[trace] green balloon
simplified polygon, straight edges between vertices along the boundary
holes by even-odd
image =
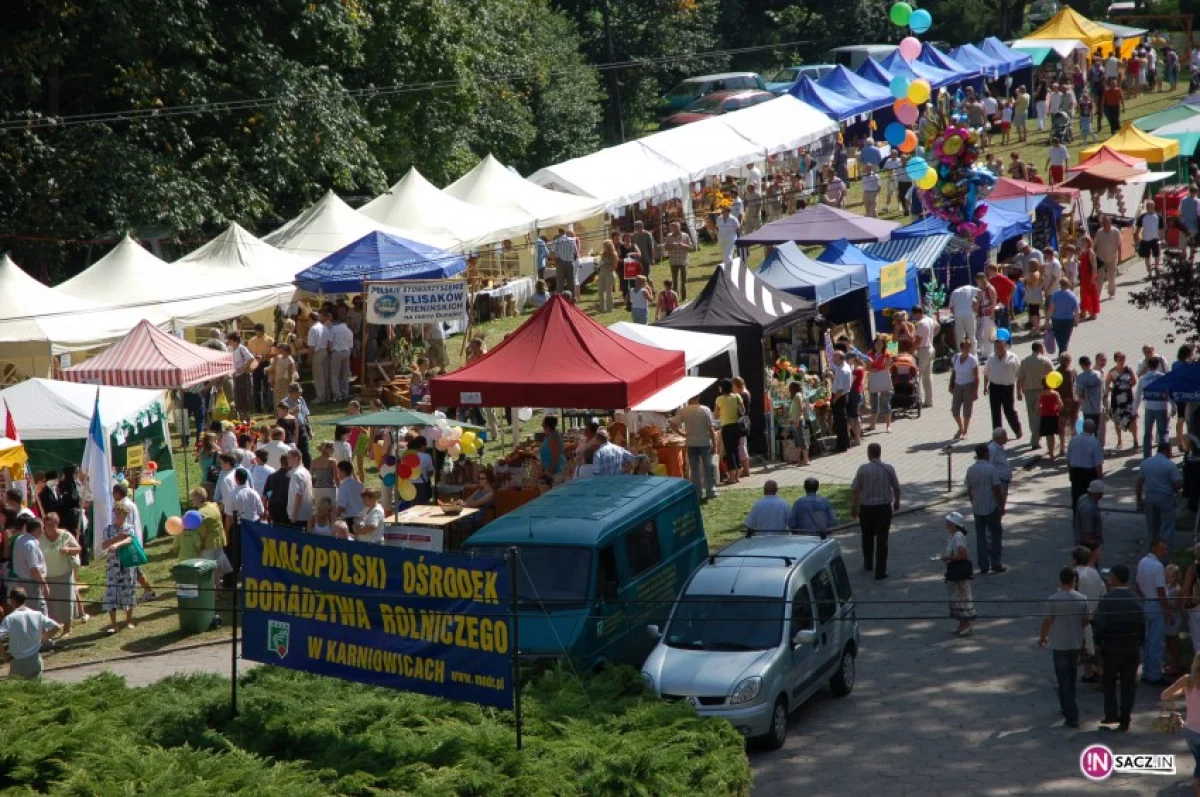
[[[891,6],[890,13],[890,19],[895,25],[903,27],[908,25],[911,16],[913,12],[912,6],[906,2],[896,2]]]

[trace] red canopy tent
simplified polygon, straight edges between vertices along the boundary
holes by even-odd
[[[1067,172],[1072,173],[1083,171],[1104,164],[1114,164],[1127,167],[1143,173],[1147,168],[1145,160],[1126,155],[1103,144],[1092,156],[1082,161],[1077,165],[1068,167]]]
[[[436,378],[430,381],[431,401],[434,406],[530,407],[551,407],[569,409],[628,409],[685,376],[684,353],[667,351],[627,340],[597,323],[579,309],[555,295],[548,302],[500,344],[483,357],[446,376]]]
[[[1079,191],[1073,188],[1035,183],[1002,177],[997,179],[993,188],[989,193],[986,199],[993,200],[1010,199],[1046,195],[1060,195],[1074,200],[1078,195]]]
[[[184,389],[203,382],[231,375],[234,369],[232,355],[192,344],[159,329],[144,319],[123,338],[101,354],[78,365],[64,369],[61,374],[62,380],[89,384],[164,389]]]

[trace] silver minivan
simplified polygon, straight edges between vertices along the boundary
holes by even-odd
[[[846,696],[853,690],[860,635],[848,573],[838,541],[803,535],[771,534],[746,537],[724,548],[693,573],[673,607],[665,629],[649,628],[660,640],[643,666],[642,677],[663,699],[687,701],[700,715],[727,718],[744,737],[778,749],[786,739],[790,713],[827,683],[835,696]]]

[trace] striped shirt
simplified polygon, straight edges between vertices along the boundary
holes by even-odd
[[[852,482],[852,490],[858,494],[860,502],[863,506],[884,505],[891,505],[900,490],[897,474],[892,466],[877,460],[873,460],[860,466]]]
[[[667,234],[663,244],[668,256],[669,263],[674,266],[687,266],[689,262],[689,253],[694,248],[691,238],[685,232]]]
[[[965,480],[974,514],[978,516],[988,515],[1000,509],[995,494],[995,488],[1000,486],[1000,477],[996,470],[988,460],[977,460],[967,469]]]
[[[579,255],[578,245],[574,239],[563,234],[557,237],[552,241],[550,247],[555,256],[558,261],[566,263],[573,263],[578,259]]]

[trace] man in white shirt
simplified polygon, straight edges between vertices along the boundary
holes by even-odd
[[[16,584],[24,589],[34,609],[46,614],[50,596],[49,585],[46,579],[47,569],[45,558],[40,541],[43,531],[42,520],[33,517],[21,520],[25,527],[12,543],[11,556],[11,569],[17,580]]]
[[[1105,61],[1104,67],[1105,69],[1105,77],[1106,85],[1108,80],[1117,80],[1119,77],[1119,67],[1120,63],[1114,51]],[[1193,60],[1195,60],[1196,52],[1194,49],[1193,54]]]
[[[307,338],[307,344],[311,354],[311,363],[315,394],[315,403],[320,404],[326,403],[331,396],[329,388],[329,353],[330,341],[329,337],[331,317],[329,313],[323,312],[319,315],[319,320],[310,327]]]
[[[741,226],[740,221],[733,215],[730,207],[723,207],[720,215],[716,221],[717,234],[722,260],[726,266],[731,266],[737,239]]]
[[[874,166],[867,165],[861,181],[866,217],[877,218],[877,201],[881,186],[880,178]]]
[[[769,480],[764,483],[763,496],[757,500],[745,520],[745,527],[753,531],[768,532],[788,532],[791,506],[786,500],[779,496],[777,483],[773,480]]]
[[[965,339],[975,344],[977,320],[976,315],[978,311],[980,296],[980,290],[973,285],[967,284],[955,289],[950,295],[948,303],[954,318],[956,344],[960,344]]]
[[[243,468],[237,468],[235,472],[236,487],[232,503],[234,510],[232,518],[235,523],[243,520],[254,521],[259,521],[266,512],[260,495],[251,487],[249,472]],[[230,535],[234,534],[230,529]]]
[[[932,370],[932,363],[934,355],[934,341],[940,330],[940,326],[937,321],[930,317],[921,305],[915,305],[910,312],[915,331],[914,333],[916,354],[921,377],[921,399],[924,407],[929,408],[933,406]]]
[[[286,430],[278,426],[271,429],[270,434],[270,441],[261,449],[267,453],[267,465],[275,470],[279,469],[291,448],[286,442]]]
[[[270,453],[265,447],[255,453],[256,461],[254,465],[250,468],[250,479],[251,487],[261,496],[266,494],[264,492],[267,478],[277,470],[268,464]]]
[[[302,465],[302,458],[299,451],[293,448],[288,455],[288,460],[291,471],[289,476],[288,493],[288,520],[293,526],[305,527],[313,511],[312,474]]]
[[[1062,182],[1065,178],[1065,169],[1070,157],[1069,152],[1060,139],[1056,137],[1048,153],[1047,169],[1051,184],[1056,185]]]
[[[352,525],[353,521],[363,509],[363,503],[362,499],[363,485],[355,476],[352,462],[344,461],[338,463],[337,469],[341,478],[336,490],[336,516]]]
[[[229,346],[232,350],[234,373],[234,407],[240,420],[248,423],[254,410],[253,397],[253,374],[258,362],[250,350],[243,342],[240,332],[234,331],[228,334],[226,338]]]
[[[27,595],[24,587],[16,586],[9,591],[9,602],[12,608],[0,623],[0,642],[6,643],[10,660],[9,677],[31,680],[40,679],[43,667],[40,651],[43,644],[48,643],[60,629],[59,624],[41,612],[26,605]]]
[[[350,359],[354,346],[354,338],[351,330],[344,321],[339,320],[334,322],[330,334],[330,388],[333,394],[333,400],[340,402],[349,400],[350,391]]]
[[[833,378],[831,390],[831,410],[836,440],[836,451],[841,452],[848,450],[850,444],[847,411],[848,398],[852,385],[852,372],[845,360],[845,353],[835,350],[833,356]]]
[[[1001,415],[1006,419],[1016,438],[1020,439],[1023,435],[1020,419],[1015,407],[1015,397],[1017,377],[1020,366],[1020,360],[1008,347],[1007,343],[997,339],[993,344],[993,356],[987,359],[984,369],[983,389],[989,400],[993,429],[1002,426]]]
[[[1151,549],[1138,564],[1136,575],[1136,585],[1141,596],[1145,623],[1145,639],[1143,651],[1143,682],[1154,685],[1167,685],[1171,682],[1163,676],[1163,655],[1166,625],[1172,621],[1172,610],[1167,599],[1164,564],[1160,561],[1168,555],[1168,546],[1162,538],[1156,536],[1151,542]]]
[[[1161,237],[1164,224],[1162,216],[1157,212],[1153,201],[1146,201],[1144,211],[1138,218],[1136,224],[1136,236],[1138,251],[1144,258],[1148,273],[1152,278],[1161,266]]]
[[[1047,100],[1047,115],[1051,117],[1060,110],[1062,98],[1061,88],[1058,84],[1054,84],[1049,92]]]
[[[235,469],[239,464],[234,454],[222,454],[218,457],[220,470],[213,494],[213,500],[221,505],[223,513],[226,517],[226,527],[229,527],[229,518],[234,514],[233,497],[236,490]]]
[[[441,322],[434,322],[426,325],[423,329],[427,344],[427,350],[426,354],[432,367],[447,368],[449,364],[446,342],[447,334]]]

